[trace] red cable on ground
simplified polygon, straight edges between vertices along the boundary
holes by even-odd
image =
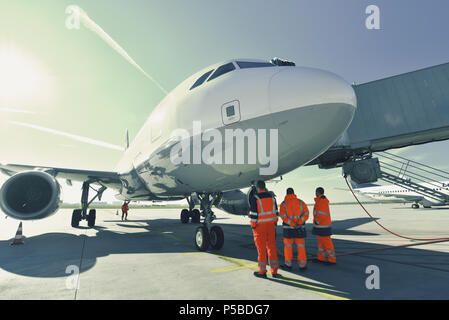
[[[375,219],[372,216],[366,209],[359,200],[355,194],[346,177],[345,176],[345,180],[348,187],[354,197],[358,203],[369,217],[378,225],[383,229],[389,233],[397,237],[410,240],[423,241],[449,241],[449,238],[414,238],[400,235],[388,229],[382,225]]]

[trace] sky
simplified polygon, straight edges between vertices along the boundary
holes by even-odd
[[[78,5],[122,47],[142,69],[169,92],[187,77],[205,67],[220,61],[239,57],[269,59],[275,56],[295,61],[297,65],[320,68],[339,74],[349,82],[361,83],[426,67],[449,62],[449,44],[447,40],[449,4],[448,0],[402,0],[390,1],[340,0],[289,0],[278,2],[257,0],[231,1],[193,0],[189,1],[111,0],[82,1],[48,0],[0,0],[0,161],[4,162],[111,171],[122,155],[121,151],[90,141],[95,140],[115,146],[124,146],[126,128],[132,139],[155,107],[166,94],[97,35],[83,26],[79,29],[66,28],[68,5]],[[350,193],[339,189],[346,187],[340,169],[321,170],[316,167],[303,167],[283,176],[282,182],[269,185],[281,198],[290,185],[308,202],[312,201],[315,187],[322,185],[333,202],[352,201]],[[448,171],[449,143],[445,141],[394,151],[404,156]],[[367,5],[377,5],[380,10],[380,30],[368,30],[365,26]],[[66,202],[80,201],[79,184],[72,188],[64,187]],[[75,140],[55,132],[62,132],[86,138]],[[108,193],[104,198],[109,199],[113,193]],[[44,131],[36,127],[52,129]]]

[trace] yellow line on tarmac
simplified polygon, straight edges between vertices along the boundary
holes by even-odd
[[[188,252],[178,253],[182,256],[191,255],[198,254],[202,254],[206,252],[201,252],[197,251],[199,252]]]

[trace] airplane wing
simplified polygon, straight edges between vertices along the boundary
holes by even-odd
[[[353,121],[345,133],[329,150],[313,161],[309,165],[317,164],[322,168],[330,168],[337,167],[355,155],[363,155],[373,152],[449,139],[449,115],[447,111],[449,107],[449,63],[435,66],[379,80],[353,86],[357,99],[357,108]]]
[[[43,167],[27,165],[15,164],[6,164],[0,163],[0,172],[6,175],[11,176],[17,173],[25,171],[31,171],[35,170],[44,171],[50,174],[56,178],[85,182],[85,181],[89,181],[93,183],[99,183],[106,186],[116,189],[120,188],[121,184],[122,184],[120,179],[118,173],[114,172],[104,171],[97,171],[73,169],[49,167]]]

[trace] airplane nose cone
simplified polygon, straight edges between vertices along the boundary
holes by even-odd
[[[356,97],[353,88],[343,79],[337,75],[326,71],[311,68],[285,67],[283,70],[273,76],[270,81],[270,108],[273,113],[304,107],[323,104],[334,104],[337,108],[347,104],[350,110],[356,108]]]
[[[271,115],[277,127],[280,138],[285,142],[286,150],[279,150],[286,153],[299,152],[308,148],[317,156],[333,145],[349,126],[356,110],[356,97],[353,88],[344,80],[335,74],[317,69],[296,67],[285,67],[286,68],[273,76],[270,81],[269,100]]]

